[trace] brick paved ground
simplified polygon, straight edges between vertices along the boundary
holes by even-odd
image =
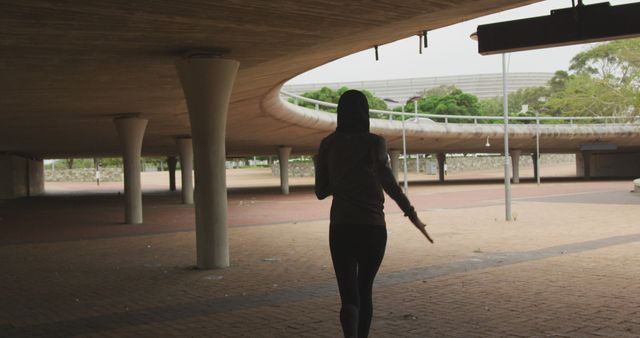
[[[178,195],[158,193],[145,195],[145,225],[131,226],[119,224],[122,211],[116,194],[96,194],[89,196],[51,196],[0,204],[0,271],[0,337],[37,336],[49,337],[88,336],[339,337],[338,313],[339,305],[327,244],[326,202],[314,200],[309,189],[297,188],[292,196],[279,196],[268,189],[231,191],[230,196],[230,232],[232,267],[224,270],[200,271],[192,269],[194,258],[193,208],[177,205]],[[527,183],[514,187],[516,222],[503,222],[502,190],[500,184],[449,185],[445,186],[425,185],[411,188],[411,195],[437,243],[431,246],[391,207],[388,218],[389,239],[386,257],[376,283],[372,337],[640,337],[640,222],[640,196],[630,194],[629,181],[582,182],[560,181],[537,186]]]

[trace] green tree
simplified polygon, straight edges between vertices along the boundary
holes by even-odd
[[[413,112],[417,103],[419,112],[424,112],[432,114],[445,115],[477,115],[479,110],[478,101],[477,96],[464,92],[457,88],[450,86],[443,86],[423,92],[430,95],[421,98],[415,102],[410,102],[405,105],[405,112]],[[450,122],[465,122],[469,120],[462,120],[458,121],[450,120]]]
[[[579,53],[573,58],[569,69],[579,75],[588,75],[609,82],[613,85],[622,86],[631,85],[636,87],[639,85],[640,59],[640,38],[626,39],[616,40],[603,44],[599,44],[594,47]]]
[[[555,112],[560,112],[566,116],[624,116],[634,114],[638,106],[638,93],[628,86],[615,86],[605,79],[595,78],[585,74],[575,76],[568,80],[565,88],[553,95],[547,103],[546,107]]]
[[[583,115],[602,116],[636,116],[640,111],[640,38],[634,39],[624,39],[596,45],[588,50],[578,53],[571,61],[570,70],[575,74],[562,77],[560,82],[564,85],[556,88],[546,106],[550,110],[558,114],[573,116]]]
[[[344,86],[336,90],[334,90],[328,87],[323,87],[318,90],[306,92],[300,95],[315,100],[337,104],[341,95],[350,89]],[[360,90],[367,98],[370,109],[384,110],[388,110],[388,106],[384,100],[375,96],[374,94],[367,90]],[[298,105],[309,108],[315,109],[315,104],[307,102],[299,101]],[[321,110],[333,113],[337,113],[335,108],[325,107],[319,106]],[[371,117],[377,118],[384,114],[370,113]],[[289,102],[294,102],[294,99],[289,99]]]

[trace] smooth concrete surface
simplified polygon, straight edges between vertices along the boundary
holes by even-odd
[[[176,179],[175,174],[176,170],[177,160],[175,156],[169,156],[167,159],[167,163],[169,175],[169,190],[171,191],[175,191],[176,189]]]
[[[591,158],[591,177],[628,177],[632,178],[637,177],[640,172],[640,152],[611,152],[609,153],[592,153]]]
[[[581,151],[576,153],[576,176],[581,177],[588,180],[591,176],[591,152],[587,151]]]
[[[5,199],[11,199],[26,196],[27,194],[27,181],[25,176],[27,165],[27,161],[25,158],[14,155],[0,155],[0,198]]]
[[[396,181],[399,181],[400,162],[399,157],[400,159],[400,150],[394,149],[392,149],[388,151],[390,162],[391,169],[394,177]]]
[[[193,143],[191,137],[176,137],[176,142],[180,156],[181,172],[181,189],[182,203],[190,205],[194,203],[193,171]]]
[[[42,160],[29,159],[24,157],[11,154],[0,154],[0,199],[11,199],[29,196],[35,196],[44,193],[44,168]]]
[[[27,162],[28,169],[27,180],[28,178],[27,189],[28,189],[27,194],[29,196],[36,196],[41,194],[45,192],[44,162],[43,160],[28,159]]]
[[[242,63],[230,102],[226,136],[227,153],[231,156],[271,154],[278,145],[291,145],[300,153],[312,153],[326,134],[315,129],[274,118],[262,109],[267,94],[295,76],[328,62],[372,47],[412,36],[423,30],[431,30],[476,17],[535,2],[531,0],[415,0],[399,5],[390,1],[351,1],[323,0],[236,2],[183,0],[178,7],[174,1],[158,0],[151,5],[134,6],[129,1],[97,1],[49,2],[45,1],[7,2],[0,3],[0,39],[4,53],[0,53],[2,100],[3,113],[0,117],[0,151],[23,154],[38,158],[47,158],[116,156],[120,149],[112,129],[103,122],[108,114],[138,112],[154,121],[146,132],[143,150],[144,156],[165,156],[176,152],[171,136],[189,134],[190,126],[182,90],[172,62],[175,55],[193,47],[226,50],[227,56]]]
[[[204,55],[178,59],[175,64],[181,82],[188,108],[193,146],[195,177],[195,190],[197,266],[202,269],[223,268],[229,266],[229,251],[227,231],[227,200],[225,166],[226,155],[225,148],[225,135],[230,97],[239,66],[239,61]]]
[[[620,177],[635,178],[640,172],[640,152],[607,152],[583,151],[576,153],[576,175],[587,179],[599,177]]]
[[[280,185],[282,194],[287,195],[289,194],[289,158],[291,153],[292,147],[287,147],[281,146],[283,147],[278,147],[278,151],[280,178]]]
[[[230,102],[225,142],[227,154],[231,156],[271,155],[278,145],[293,146],[301,154],[312,154],[324,136],[335,129],[335,114],[313,112],[283,101],[280,96],[280,86],[295,76],[332,60],[379,45],[483,15],[527,4],[534,1],[480,0],[416,0],[400,5],[391,2],[349,1],[348,9],[337,14],[332,9],[344,7],[344,1],[330,0],[271,1],[255,3],[182,1],[180,7],[167,0],[156,0],[153,6],[132,6],[128,2],[94,1],[52,3],[44,1],[0,3],[0,40],[11,53],[0,54],[3,73],[0,85],[4,90],[0,120],[0,151],[27,155],[34,158],[46,158],[115,156],[119,151],[118,139],[104,122],[105,116],[112,113],[138,112],[153,119],[153,123],[146,132],[143,153],[147,156],[165,156],[176,152],[170,136],[190,134],[190,124],[179,80],[169,59],[189,48],[216,48],[228,50],[228,57],[241,61],[244,67],[238,74]],[[488,150],[484,146],[487,136],[494,140],[503,136],[501,125],[418,124],[407,122],[408,153],[500,152],[501,142],[495,142]],[[613,144],[626,151],[640,151],[640,126],[628,124],[600,126],[540,125],[541,149],[545,152],[578,152],[581,144],[598,141]],[[402,149],[400,122],[373,119],[372,131],[386,137],[389,148]],[[511,146],[529,152],[535,148],[535,127],[513,124],[510,128]]]
[[[446,172],[445,168],[446,164],[446,154],[442,153],[438,153],[436,157],[438,165],[438,169],[439,181],[444,183]]]
[[[520,176],[519,169],[520,157],[523,151],[519,150],[510,150],[510,155],[512,163],[512,183],[516,184],[520,183]]]
[[[143,221],[142,196],[140,174],[141,170],[141,151],[145,130],[149,120],[135,117],[123,117],[121,118],[116,118],[114,122],[120,141],[122,151],[124,179],[125,217],[125,223],[130,224],[141,224]]]

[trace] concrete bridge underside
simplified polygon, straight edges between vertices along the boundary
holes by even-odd
[[[3,94],[0,98],[0,151],[30,158],[51,158],[71,156],[118,156],[121,148],[112,121],[118,114],[135,113],[149,120],[142,148],[142,155],[172,156],[179,154],[173,136],[191,134],[186,104],[173,62],[188,49],[223,49],[228,51],[224,57],[241,61],[230,102],[226,132],[226,151],[228,156],[276,154],[278,145],[290,145],[295,153],[314,152],[320,139],[335,127],[331,119],[315,117],[279,101],[279,89],[284,82],[298,74],[339,57],[415,34],[419,31],[433,29],[489,13],[535,1],[403,1],[351,2],[323,1],[278,1],[234,4],[230,2],[205,4],[187,1],[177,5],[169,1],[130,4],[114,1],[87,1],[80,3],[48,3],[29,1],[3,6],[0,15],[0,88]],[[483,151],[486,137],[499,138],[502,132],[499,126],[485,127],[439,126],[409,126],[408,139],[409,150],[422,152]],[[614,143],[623,151],[637,151],[640,147],[638,127],[605,128],[553,126],[542,130],[541,148],[550,152],[576,152],[581,144],[599,142]],[[399,148],[401,144],[399,126],[380,121],[374,131],[386,136],[390,147]],[[512,142],[514,147],[530,151],[534,145],[531,130],[515,126]],[[494,152],[500,152],[500,142],[492,142]]]
[[[121,153],[112,121],[115,114],[136,113],[149,120],[142,149],[142,155],[177,155],[173,136],[191,133],[184,96],[174,64],[176,58],[188,49],[225,49],[225,58],[238,60],[240,65],[230,102],[227,124],[226,151],[229,156],[249,154],[275,154],[277,145],[293,145],[294,152],[311,150],[327,132],[276,119],[261,108],[274,90],[289,79],[303,72],[340,57],[415,34],[420,31],[434,29],[486,14],[534,2],[497,0],[465,1],[458,0],[364,1],[277,1],[241,2],[153,1],[132,3],[117,1],[56,2],[23,1],[0,5],[0,91],[0,151],[38,158],[52,158],[70,156],[115,156]]]

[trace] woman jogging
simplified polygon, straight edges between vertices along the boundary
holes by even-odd
[[[336,131],[322,140],[318,154],[314,158],[316,168],[315,193],[320,200],[332,194],[333,198],[330,216],[330,249],[341,298],[340,320],[345,337],[368,337],[372,315],[372,288],[374,279],[384,255],[387,237],[383,206],[384,200],[383,189],[398,205],[415,226],[433,243],[420,219],[397,183],[388,165],[388,156],[384,137],[369,133],[369,107],[365,95],[355,90],[349,90],[341,96],[338,105],[338,124]]]

